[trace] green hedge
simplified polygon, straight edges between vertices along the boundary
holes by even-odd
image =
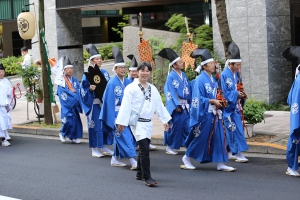
[[[5,69],[6,76],[16,75],[22,68],[21,65],[17,64],[17,62],[22,62],[23,60],[24,59],[20,56],[21,57],[17,57],[11,56],[13,57],[2,58],[1,57],[0,62],[4,65]]]
[[[104,60],[113,59],[112,52],[112,47],[115,46],[119,47],[119,49],[120,49],[122,53],[123,51],[123,43],[121,42],[117,42],[119,43],[113,43],[101,46],[97,48],[102,58],[102,60]],[[87,63],[87,58],[88,60],[90,56],[89,54],[85,49],[83,55],[85,63]]]

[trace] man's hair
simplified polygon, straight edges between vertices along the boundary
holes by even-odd
[[[21,50],[22,51],[28,52],[28,48],[26,47],[22,47]]]
[[[137,67],[137,71],[139,71],[145,69],[146,66],[151,73],[152,69],[152,68],[150,63],[148,62],[144,62],[140,63],[141,64]]]

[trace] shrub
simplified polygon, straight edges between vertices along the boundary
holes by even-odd
[[[263,115],[266,110],[264,106],[263,107],[263,103],[259,101],[255,101],[254,99],[248,99],[245,104],[244,109],[243,107],[243,112],[245,121],[249,124],[256,124],[261,122],[264,120],[264,116]]]
[[[22,69],[21,65],[17,64],[17,62],[22,62],[23,60],[24,59],[20,56],[21,57],[17,57],[11,56],[13,57],[9,57],[0,59],[0,62],[4,65],[5,69],[5,74],[8,76],[19,74],[17,73]]]
[[[30,92],[26,93],[26,95],[25,95],[28,102],[34,102],[37,98],[37,97],[41,95],[41,91],[42,91],[41,87],[38,81],[40,74],[40,72],[37,67],[32,65],[32,66],[29,67],[21,70],[18,73],[18,75],[22,77],[22,79],[24,86],[30,88]],[[33,89],[35,89],[34,93],[33,90]]]

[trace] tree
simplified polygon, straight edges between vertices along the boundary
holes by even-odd
[[[47,82],[52,80],[48,80],[46,62],[46,60],[43,47],[42,40],[42,39],[39,33],[39,42],[40,54],[42,70],[42,81],[44,96],[44,120],[45,124],[50,125],[54,124],[53,123],[52,113],[51,109],[50,94],[50,89],[48,84],[49,83]],[[39,0],[39,30],[40,30],[44,29],[45,25],[44,18],[44,0]]]
[[[229,27],[228,21],[226,8],[226,4],[225,0],[215,0],[216,8],[216,14],[219,26],[219,29],[223,45],[226,59],[230,58],[229,57],[229,54],[225,45],[225,42],[228,41],[232,41],[232,39]]]
[[[130,16],[128,15],[123,15],[122,20],[124,21],[122,22],[118,22],[118,24],[116,28],[114,27],[111,28],[113,31],[120,35],[120,38],[123,38],[123,31],[124,27],[129,26],[129,22]],[[120,9],[119,14],[122,15],[122,10],[121,11]]]

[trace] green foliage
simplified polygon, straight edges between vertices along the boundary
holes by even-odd
[[[97,48],[102,58],[102,60],[104,60],[113,59],[112,52],[112,50],[113,46],[117,46],[120,50],[122,53],[123,51],[123,43],[121,42],[117,42],[119,43],[112,43],[105,45],[101,46]],[[90,56],[89,53],[85,50],[84,50],[83,55],[85,62],[86,64],[87,62],[87,58],[88,60]]]
[[[153,36],[148,39],[149,40],[152,51],[152,55],[155,59],[158,58],[158,53],[163,49],[166,47],[166,42],[160,37],[155,37]]]
[[[195,79],[197,75],[197,72],[192,69],[190,65],[186,68],[185,72],[187,76],[187,78],[191,81]]]
[[[187,33],[185,21],[185,17],[184,19],[183,14],[173,14],[165,24],[171,31],[178,32],[185,34]],[[193,31],[189,26],[189,32],[192,32]]]
[[[159,94],[161,95],[161,98],[164,105],[166,105],[166,99],[164,93]]]
[[[40,97],[43,91],[39,84],[38,83],[38,77],[40,76],[40,72],[37,67],[32,65],[32,66],[29,67],[21,70],[18,73],[18,75],[22,77],[22,79],[24,86],[30,88],[30,91],[25,95],[28,102],[33,102],[38,98],[36,97]]]
[[[129,26],[129,22],[128,24],[130,17],[129,15],[123,15],[122,20],[123,20],[122,22],[118,22],[118,23],[117,27],[112,27],[111,29],[115,32],[120,35],[120,38],[123,38],[123,31],[124,27]],[[120,14],[122,15],[122,10],[120,10],[119,13]]]
[[[181,54],[182,48],[182,43],[184,42],[188,42],[188,40],[185,22],[184,18],[182,14],[173,14],[172,16],[165,24],[169,29],[169,30],[181,33],[180,37],[177,40],[175,45],[171,47],[169,47],[179,54]],[[198,45],[199,48],[204,48],[208,49],[214,56],[213,49],[213,35],[212,28],[208,25],[204,24],[194,29],[190,27],[189,28],[190,33],[195,35],[193,38],[193,43]],[[213,57],[216,58],[216,56]]]
[[[159,57],[158,54],[163,48],[166,48],[166,42],[160,37],[150,37],[149,40],[152,51],[152,56],[156,59],[156,64],[152,74],[152,84],[154,84],[157,88],[160,93],[163,93],[163,88],[166,81],[166,79],[168,75],[168,61]]]
[[[11,56],[13,57],[9,57],[0,59],[0,62],[4,65],[5,69],[5,73],[7,77],[8,76],[19,74],[17,73],[22,69],[21,65],[17,64],[17,62],[22,62],[23,58],[20,56],[21,57],[17,57]]]
[[[261,122],[264,120],[264,116],[263,115],[266,109],[265,108],[262,102],[258,101],[256,101],[253,99],[248,99],[245,104],[244,108],[243,109],[244,117],[245,121],[249,124],[256,124]]]
[[[264,102],[263,106],[264,106],[266,110],[271,111],[269,110],[276,111],[290,111],[290,107],[286,104],[280,102],[276,102],[278,103],[266,104]]]
[[[195,37],[193,38],[193,42],[199,46],[199,47],[208,49],[211,52],[213,52],[213,33],[212,28],[208,25],[205,24],[205,25],[200,26],[195,29],[194,28]]]

